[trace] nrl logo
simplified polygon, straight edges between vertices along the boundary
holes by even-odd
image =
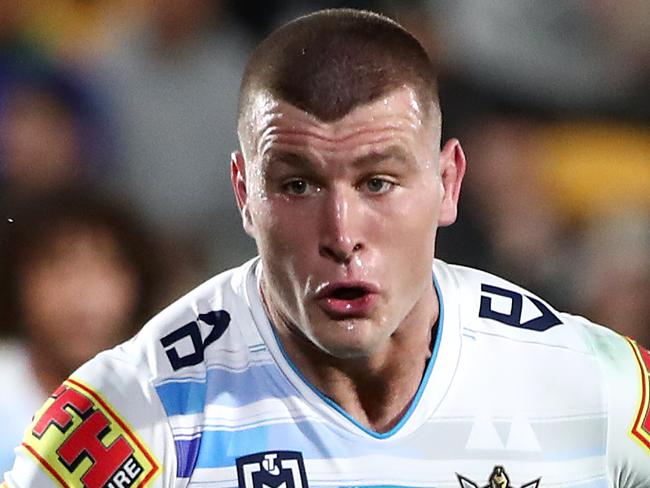
[[[238,488],[308,488],[308,484],[301,452],[289,451],[272,451],[259,453],[241,457],[236,459],[238,478]]]
[[[508,477],[503,467],[501,466],[495,466],[491,475],[490,476],[488,484],[481,486],[477,483],[457,474],[461,487],[462,488],[517,488],[511,485]],[[539,488],[541,477],[536,480],[529,482],[521,486],[520,488]]]

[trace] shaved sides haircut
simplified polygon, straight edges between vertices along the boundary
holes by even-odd
[[[420,44],[409,32],[389,18],[372,12],[348,9],[332,9],[318,12],[298,18],[275,31],[256,48],[247,64],[240,90],[239,111],[239,127],[241,136],[256,95],[262,91],[285,101],[315,116],[323,122],[337,121],[355,108],[373,101],[393,90],[406,85],[413,89],[427,116],[433,105],[438,111],[438,100],[435,69],[427,54]]]

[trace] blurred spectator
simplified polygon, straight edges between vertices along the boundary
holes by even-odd
[[[0,88],[4,85],[9,74],[19,65],[25,66],[40,61],[43,57],[40,47],[26,33],[24,27],[26,16],[20,0],[3,0],[0,6]]]
[[[14,216],[13,223],[3,221],[1,225],[0,284],[1,330],[7,337],[0,344],[0,382],[11,394],[11,400],[0,403],[0,417],[3,427],[0,442],[0,472],[9,469],[13,459],[13,447],[19,444],[23,432],[35,410],[55,388],[77,367],[100,351],[110,347],[134,334],[146,319],[156,311],[160,302],[168,298],[155,256],[156,243],[129,211],[90,192],[72,189],[34,198]]]
[[[105,171],[110,164],[110,136],[98,101],[91,90],[75,75],[41,60],[27,65],[10,65],[0,89],[0,210],[7,217],[22,198],[75,183],[87,182]]]
[[[619,210],[594,220],[581,236],[581,243],[571,274],[576,276],[581,284],[576,290],[576,300],[581,312],[596,322],[609,326],[628,336],[635,338],[646,347],[650,347],[650,212],[623,211]]]
[[[381,12],[381,1],[376,0],[249,0],[244,2],[233,0],[228,1],[229,7],[238,18],[258,37],[263,37],[276,27],[298,16],[310,13],[318,10],[330,8],[348,8],[367,9]],[[412,0],[401,0],[410,4]]]
[[[461,137],[469,165],[465,181],[460,227],[446,229],[441,233],[440,251],[442,256],[491,271],[497,271],[544,297],[557,307],[572,309],[562,271],[566,268],[568,238],[567,233],[568,223],[557,209],[546,187],[541,184],[545,162],[538,147],[538,138],[541,122],[518,115],[494,114],[483,116],[468,124]],[[463,242],[464,256],[455,251],[455,242]],[[468,229],[474,233],[475,238],[466,239]]]
[[[475,118],[460,134],[469,164],[458,223],[440,233],[438,248],[441,257],[502,274],[546,298],[556,307],[583,315],[648,343],[650,331],[650,264],[650,159],[650,131],[628,124],[580,121],[553,122],[535,117],[495,111]]]
[[[540,184],[545,184],[551,193],[559,211],[572,219],[580,222],[600,218],[604,214],[633,209],[644,209],[650,214],[650,127],[613,121],[574,120],[547,124],[538,134],[536,145],[538,151],[544,160],[544,169]]]
[[[153,4],[147,22],[122,39],[119,49],[101,61],[98,75],[113,103],[115,122],[120,134],[118,148],[120,162],[114,184],[119,190],[132,196],[147,218],[167,233],[179,237],[185,245],[185,255],[196,252],[209,254],[209,265],[201,272],[204,277],[255,254],[253,241],[245,235],[230,187],[229,169],[230,153],[237,147],[236,122],[238,87],[249,45],[242,32],[227,22],[221,1],[207,0],[160,0]]]
[[[139,20],[151,3],[147,0],[95,0],[91,1],[69,0],[3,0],[3,6],[8,3],[14,3],[13,9],[19,13],[21,27],[29,38],[41,45],[49,57],[74,65],[103,54],[113,46],[120,33],[128,30],[132,24]]]
[[[569,265],[564,272],[567,280],[573,281],[569,294],[579,313],[585,314],[597,322],[605,324],[637,339],[648,346],[650,341],[650,129],[626,123],[583,120],[549,124],[538,133],[537,147],[544,160],[544,171],[539,180],[540,186],[545,186],[557,212],[572,223],[575,245]]]
[[[650,3],[643,0],[612,0],[580,1],[550,0],[542,2],[534,0],[425,0],[442,38],[441,56],[448,71],[482,89],[521,103],[571,112],[649,118],[650,110],[647,87],[650,80]]]

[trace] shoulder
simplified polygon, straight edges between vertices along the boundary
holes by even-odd
[[[564,412],[568,409],[578,409],[591,412],[602,411],[604,385],[606,380],[599,363],[598,353],[594,347],[592,337],[600,328],[583,318],[561,312],[537,295],[513,283],[492,274],[469,268],[437,262],[434,270],[442,299],[446,326],[456,328],[459,339],[462,370],[471,375],[484,365],[480,373],[527,388],[543,390],[547,393],[538,403],[544,414],[549,411]],[[513,388],[512,393],[516,397],[517,389]]]
[[[608,414],[608,458],[614,478],[622,480],[620,486],[650,486],[650,352],[630,338],[623,337],[606,328],[594,325],[586,329],[604,379],[604,390]]]
[[[124,345],[126,356],[144,359],[151,376],[151,382],[155,384],[166,378],[181,375],[200,375],[204,373],[211,360],[217,360],[214,356],[222,356],[232,349],[245,349],[250,344],[255,344],[260,341],[252,316],[251,289],[256,282],[256,258],[238,268],[221,273],[203,284],[164,310],[151,320],[132,341]]]
[[[451,302],[460,309],[459,314],[460,323],[463,330],[481,335],[488,335],[522,343],[533,343],[539,346],[557,347],[590,356],[594,354],[592,336],[599,331],[604,334],[613,333],[607,329],[596,325],[581,317],[557,310],[540,296],[512,282],[487,272],[467,267],[437,261],[433,271],[443,284],[443,298],[447,291],[452,297]]]
[[[174,466],[173,440],[162,408],[148,384],[148,374],[137,360],[126,355],[127,348],[119,346],[112,350],[101,353],[76,371],[56,389],[35,414],[31,424],[25,431],[13,468],[6,476],[9,486],[85,486],[92,482],[93,486],[110,486],[119,480],[144,486],[157,479],[160,486],[167,486],[172,477],[169,471],[163,472],[163,466]]]
[[[513,395],[526,391],[526,385],[535,384],[534,390],[544,392],[542,396],[534,400],[544,406],[544,415],[552,413],[580,412],[605,419],[608,468],[614,479],[622,480],[618,487],[650,486],[650,353],[630,339],[582,317],[559,311],[535,294],[511,282],[479,270],[437,262],[434,268],[445,306],[457,307],[456,317],[468,367],[474,371],[478,363],[486,367],[499,378],[519,385]]]
[[[6,475],[10,486],[75,486],[91,478],[100,480],[95,486],[112,486],[111,480],[121,480],[121,486],[147,486],[155,480],[153,486],[172,486],[177,470],[176,450],[166,403],[161,398],[158,386],[171,378],[186,375],[188,369],[199,375],[205,368],[205,349],[223,335],[229,334],[234,317],[245,315],[246,305],[242,290],[248,273],[252,267],[252,262],[239,268],[217,275],[168,307],[147,323],[134,338],[112,349],[101,353],[74,372],[52,395],[38,411],[26,433],[13,470]],[[110,449],[106,448],[106,439],[111,439]],[[234,334],[240,341],[241,334]]]
[[[491,336],[517,343],[522,347],[532,346],[536,348],[557,349],[597,364],[603,375],[612,369],[629,371],[634,364],[633,342],[608,328],[592,322],[584,317],[557,310],[541,297],[512,282],[483,271],[466,267],[437,262],[434,269],[448,292],[453,296],[452,303],[459,308],[459,321],[462,331],[477,336]]]
[[[198,378],[205,377],[210,362],[220,360],[229,349],[246,348],[247,342],[256,342],[254,328],[247,296],[247,286],[254,277],[255,261],[251,261],[241,267],[224,272],[210,279],[166,308],[154,317],[131,340],[102,353],[79,369],[73,376],[81,382],[85,381],[109,395],[115,396],[120,395],[132,406],[137,398],[146,396],[146,403],[151,403],[160,392],[159,385],[177,379],[184,381],[191,377]],[[143,392],[137,396],[135,390]]]

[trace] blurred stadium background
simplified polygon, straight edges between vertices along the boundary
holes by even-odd
[[[0,0],[0,383],[12,386],[17,405],[0,407],[0,422],[20,430],[49,391],[82,361],[136,331],[146,318],[209,276],[255,255],[254,244],[242,231],[228,177],[230,152],[237,147],[235,128],[238,83],[249,51],[269,30],[295,15],[326,7],[354,6],[383,12],[399,20],[419,37],[439,66],[445,137],[458,137],[470,162],[458,223],[440,232],[439,258],[484,269],[524,285],[562,310],[585,315],[650,345],[650,3],[645,0],[478,0],[338,1],[316,0]],[[0,446],[0,473],[10,462]]]

